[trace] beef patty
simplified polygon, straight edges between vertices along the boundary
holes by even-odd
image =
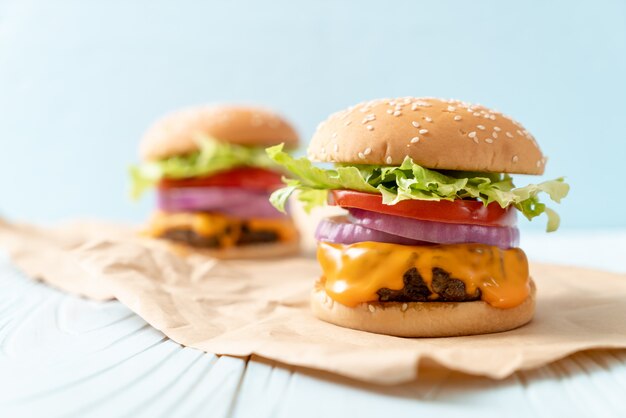
[[[160,237],[174,241],[183,243],[190,246],[200,248],[219,248],[220,244],[219,235],[207,236],[201,235],[190,229],[170,229],[163,233]],[[241,227],[240,233],[235,244],[239,246],[255,244],[275,242],[279,240],[279,236],[275,231],[267,230],[252,230],[244,223]],[[227,233],[230,231],[224,231]]]
[[[431,284],[433,291],[430,290],[419,273],[417,269],[414,267],[405,272],[403,276],[404,287],[399,290],[393,290],[386,288],[379,289],[377,293],[381,302],[458,302],[479,300],[481,295],[480,289],[476,289],[475,293],[470,295],[466,293],[465,285],[461,280],[450,277],[450,273],[440,268],[432,268],[433,275]]]

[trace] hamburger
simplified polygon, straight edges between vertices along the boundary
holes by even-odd
[[[267,146],[284,143],[286,148],[295,148],[298,144],[298,134],[287,121],[275,113],[262,108],[241,106],[206,106],[186,109],[165,116],[148,129],[140,143],[140,155],[143,162],[131,168],[133,197],[138,197],[149,188],[156,188],[158,208],[152,217],[146,231],[148,236],[167,240],[178,249],[197,251],[221,258],[255,258],[287,255],[299,251],[299,235],[289,215],[276,211],[268,202],[269,193],[282,186],[280,168],[270,160],[265,152]]]
[[[377,333],[406,337],[439,337],[491,333],[513,329],[529,322],[534,314],[536,292],[525,253],[519,247],[518,212],[530,219],[546,213],[548,231],[557,230],[559,216],[538,199],[543,192],[557,203],[568,194],[569,187],[562,178],[522,187],[515,187],[511,174],[541,175],[547,161],[532,135],[519,123],[497,111],[457,100],[406,97],[368,101],[336,113],[320,124],[308,147],[308,158],[294,159],[279,146],[267,149],[271,158],[291,172],[294,178],[270,196],[272,203],[281,211],[291,193],[296,192],[307,210],[325,203],[345,208],[347,214],[322,220],[316,229],[317,255],[322,273],[311,295],[312,312],[320,319],[340,326]],[[310,160],[336,164],[332,170],[314,166]]]

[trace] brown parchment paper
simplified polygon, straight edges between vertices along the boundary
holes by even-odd
[[[157,242],[137,238],[131,229],[106,225],[76,223],[53,229],[0,223],[0,247],[8,251],[15,263],[27,273],[64,290],[97,299],[116,298],[170,338],[181,344],[217,354],[242,356],[254,354],[283,363],[317,369],[377,384],[394,384],[416,379],[420,363],[437,364],[453,370],[496,378],[504,378],[517,370],[537,367],[581,350],[596,348],[626,348],[626,275],[570,267],[534,264],[530,268],[538,288],[536,318],[527,326],[508,332],[470,337],[414,339],[390,337],[341,328],[315,319],[308,310],[308,294],[320,270],[313,257],[303,257],[266,261],[221,261],[199,256],[182,259]]]

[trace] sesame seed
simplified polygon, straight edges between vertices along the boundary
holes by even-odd
[[[372,151],[371,148],[370,149],[369,147],[365,149],[363,153],[365,154],[363,155],[367,155],[371,154]]]
[[[357,154],[360,159],[365,159],[365,155],[361,152],[360,152]]]
[[[396,117],[401,115],[402,113],[401,111],[397,110],[396,109],[393,113],[393,116],[397,116]]]
[[[473,137],[475,138],[472,138],[474,142],[474,143],[479,144],[478,138],[477,137]]]
[[[369,304],[368,305],[368,310],[372,313],[376,312],[375,311],[375,307],[373,305]]]
[[[425,117],[424,119],[428,122],[432,122],[433,120],[433,119],[429,117]]]
[[[367,125],[366,128],[367,130],[372,131],[374,130],[374,127],[371,125]]]
[[[423,135],[424,134],[428,133],[428,129],[421,129],[420,128],[419,133]]]
[[[321,154],[326,154],[326,151],[324,147],[322,147],[321,150]]]
[[[412,111],[416,111],[418,108],[418,106],[416,104],[412,104],[411,109]]]
[[[494,142],[492,138],[487,138],[486,137],[485,142],[490,144]]]
[[[517,163],[519,159],[520,158],[516,155],[515,154],[512,158],[512,162],[515,163]]]
[[[485,126],[481,125],[477,125],[477,128],[481,130],[485,130]]]
[[[454,116],[454,120],[457,121],[459,121],[463,118],[459,115],[455,115],[457,116]]]
[[[489,116],[489,117],[490,120],[494,121],[496,120],[496,116],[492,114]]]
[[[518,129],[517,131],[516,131],[519,136],[523,136],[523,135],[522,131]]]
[[[538,160],[536,164],[537,167],[540,167],[541,165],[541,160]]]
[[[452,106],[448,106],[447,109],[450,112],[454,112],[456,109],[456,107]]]
[[[494,126],[496,127],[493,127],[494,131],[499,132],[501,131],[501,127],[500,129],[498,126]]]
[[[480,113],[476,112],[475,113],[474,111],[473,116],[478,117],[480,116]]]
[[[345,126],[349,126],[351,123],[350,119],[349,121],[348,119],[344,124]]]
[[[365,119],[369,120],[367,121],[372,121],[376,120],[376,116],[373,114],[369,114],[371,115],[367,115]]]
[[[514,137],[510,132],[506,132],[505,135],[510,138],[514,138]]]
[[[483,113],[483,118],[488,119],[490,119],[490,115],[486,113],[484,115]]]
[[[420,126],[420,124],[418,122],[414,121],[411,122],[411,123],[415,128],[419,128]]]
[[[408,305],[407,303],[403,303],[401,306],[401,311],[404,312],[408,309]]]
[[[474,138],[476,137],[476,133],[477,132],[473,131],[469,133],[468,132],[468,137],[470,138]]]
[[[392,159],[391,156],[387,156],[385,161],[386,161],[387,164],[391,164],[392,163]]]
[[[389,114],[393,114],[393,110],[392,109],[388,109],[386,112]]]
[[[338,152],[338,144],[334,144],[334,148],[333,146],[334,152]]]
[[[337,137],[337,133],[336,132],[331,135],[332,138],[336,138]]]
[[[413,137],[410,141],[411,143],[415,143],[419,142],[420,138],[418,137]]]
[[[497,132],[493,131],[495,132],[492,132],[493,139],[494,138],[498,138],[498,136]]]

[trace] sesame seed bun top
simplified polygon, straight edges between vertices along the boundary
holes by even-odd
[[[203,136],[208,136],[217,140],[245,146],[258,146],[265,147],[285,142],[286,147],[291,148],[298,146],[298,136],[296,131],[287,121],[277,114],[264,108],[244,106],[223,105],[219,106],[210,106],[194,107],[180,110],[165,116],[150,127],[142,138],[139,149],[142,160],[157,160],[177,155],[187,154],[198,150],[197,140]]]
[[[394,99],[380,99],[361,103],[332,115],[318,126],[308,149],[308,157],[316,161],[356,164],[400,165],[406,156],[411,157],[415,163],[433,169],[532,174],[543,174],[546,160],[532,135],[519,123],[499,112],[477,105],[455,100],[405,97]]]

